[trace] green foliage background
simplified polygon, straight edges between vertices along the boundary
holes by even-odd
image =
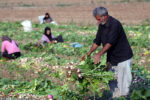
[[[86,85],[88,86],[86,81],[80,84],[76,81],[78,89],[74,90],[70,90],[70,85],[65,79],[66,77],[63,71],[63,66],[67,66],[68,62],[80,63],[80,59],[83,54],[87,53],[97,32],[97,26],[79,26],[73,23],[66,25],[60,25],[56,26],[51,24],[41,24],[33,23],[33,32],[24,32],[20,22],[11,23],[9,22],[0,22],[0,37],[3,35],[8,35],[18,43],[20,48],[23,55],[19,58],[15,60],[8,61],[4,59],[0,58],[0,93],[4,96],[8,96],[11,94],[32,94],[40,96],[46,96],[50,93],[54,95],[55,99],[62,100],[59,98],[64,98],[64,100],[70,100],[70,99],[74,100],[81,99],[91,96],[92,95],[86,94],[82,95],[81,93],[86,89]],[[141,24],[143,25],[129,26],[124,25],[124,28],[131,46],[134,52],[133,63],[132,69],[137,71],[132,73],[145,78],[150,78],[149,74],[150,68],[150,25],[146,23]],[[51,26],[52,32],[55,36],[62,35],[64,39],[65,43],[49,44],[45,45],[45,47],[41,47],[37,48],[34,44],[39,43],[43,33],[46,26]],[[74,48],[69,45],[74,42],[78,42],[84,46],[81,48]],[[101,60],[101,64],[105,65],[106,61],[106,55],[104,55]],[[98,81],[94,80],[95,86],[100,82]],[[57,69],[53,68],[53,66],[57,66]],[[85,89],[81,89],[82,84]],[[86,71],[87,70],[92,70],[87,67]],[[139,71],[139,68],[143,68],[141,71]],[[83,90],[82,92],[79,92],[80,89]],[[97,52],[101,49],[99,48],[96,52]],[[135,91],[132,95],[136,94]],[[97,92],[99,91],[95,89]]]

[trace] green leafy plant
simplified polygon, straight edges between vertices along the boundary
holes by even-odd
[[[102,94],[102,90],[105,89],[109,88],[108,87],[108,82],[111,80],[113,80],[113,74],[112,72],[108,72],[104,69],[106,68],[100,64],[95,65],[93,62],[94,61],[90,58],[87,58],[86,60],[80,63],[77,67],[78,68],[81,70],[81,74],[80,75],[82,76],[79,76],[79,73],[78,75],[74,73],[72,75],[73,81],[77,81],[77,89],[81,95],[82,93],[84,97],[86,95],[87,95],[89,91],[95,96],[97,93],[101,98]]]
[[[47,98],[47,94],[52,94],[56,100],[73,100],[81,100],[90,97],[97,99],[97,93],[100,97],[105,92],[104,89],[109,90],[108,84],[109,80],[113,79],[113,73],[106,71],[105,66],[106,60],[106,56],[103,56],[100,64],[94,65],[92,59],[88,58],[84,61],[80,63],[80,57],[88,51],[96,34],[97,30],[97,25],[87,26],[81,26],[77,25],[73,22],[67,25],[60,25],[56,26],[51,24],[43,24],[33,23],[33,32],[24,33],[20,22],[0,22],[0,37],[3,35],[7,35],[16,41],[19,45],[22,55],[20,58],[13,60],[7,60],[3,58],[0,58],[0,95],[9,97],[13,97],[17,100],[21,94],[22,99],[27,95],[34,97],[40,98],[41,100]],[[150,76],[149,74],[150,44],[149,40],[150,36],[150,31],[149,21],[147,20],[141,25],[131,25],[133,26],[125,25],[123,26],[127,35],[129,41],[134,53],[132,71],[133,81],[130,88],[130,93],[127,99],[131,97],[134,99],[136,99],[132,97],[143,98],[148,98],[147,93],[149,93],[149,80]],[[52,27],[52,33],[56,36],[62,34],[65,43],[49,44],[45,44],[44,48],[43,46],[35,46],[40,40],[46,26]],[[71,74],[68,78],[64,72],[68,70],[63,68],[70,62],[76,63],[75,69],[81,69],[79,73],[75,70],[76,71],[71,70]],[[69,45],[74,42],[78,42],[84,46],[81,48],[74,48]],[[105,97],[109,97],[110,96],[109,92]],[[136,96],[138,93],[141,97]],[[57,69],[52,67],[57,66]],[[123,100],[122,96],[120,99]],[[96,52],[100,50],[99,48]],[[41,98],[39,97],[44,96]]]

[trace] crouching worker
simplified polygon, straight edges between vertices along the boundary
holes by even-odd
[[[1,53],[2,57],[9,59],[15,59],[21,56],[20,50],[17,43],[13,40],[11,39],[7,36],[2,36],[2,40]]]
[[[43,23],[49,23],[53,21],[53,20],[49,14],[50,13],[46,13],[44,18],[43,19]]]
[[[59,35],[59,36],[55,38],[51,31],[50,27],[46,27],[43,35],[41,41],[43,43],[52,43],[63,42],[63,39],[61,35]]]

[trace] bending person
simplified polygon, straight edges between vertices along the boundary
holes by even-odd
[[[94,63],[97,64],[100,62],[102,55],[105,55],[103,54],[107,53],[107,63],[109,63],[111,67],[110,70],[111,70],[115,73],[115,77],[117,81],[118,82],[114,81],[110,82],[110,88],[113,93],[113,98],[123,96],[127,96],[129,92],[129,88],[132,80],[131,67],[133,54],[132,50],[125,33],[122,25],[118,20],[113,17],[109,15],[107,9],[103,7],[98,7],[94,9],[93,14],[97,21],[99,25],[96,37],[94,40],[90,50],[89,49],[88,56],[90,56],[102,43],[103,47],[99,52],[100,53],[96,53],[94,57]],[[81,58],[84,60],[86,55],[85,55]]]
[[[1,47],[2,57],[9,59],[15,59],[21,56],[20,50],[17,43],[13,40],[11,39],[7,36],[2,36],[2,46]]]

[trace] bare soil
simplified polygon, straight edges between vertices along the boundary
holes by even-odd
[[[38,16],[43,15],[46,13],[44,12],[49,12],[54,20],[55,20],[59,23],[67,23],[74,22],[80,24],[94,24],[97,22],[96,21],[92,15],[92,12],[95,7],[102,6],[106,7],[108,10],[110,15],[118,19],[123,23],[128,24],[139,24],[143,21],[147,19],[150,19],[150,12],[149,14],[150,8],[150,2],[135,2],[134,0],[131,2],[124,2],[125,0],[78,0],[0,0],[0,21],[12,21],[10,22],[18,21],[22,21],[27,19],[32,21],[33,22],[38,22]]]

